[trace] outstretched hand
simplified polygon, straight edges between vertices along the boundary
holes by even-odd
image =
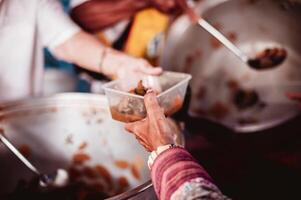
[[[127,130],[135,135],[140,144],[142,144],[148,151],[152,151],[156,150],[160,146],[170,144],[175,144],[176,137],[175,130],[170,121],[165,117],[163,109],[159,105],[154,91],[149,90],[145,96],[144,95],[144,100],[147,112],[147,117],[141,121],[125,124],[126,131]]]

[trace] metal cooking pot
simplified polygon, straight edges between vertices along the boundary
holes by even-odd
[[[112,120],[109,112],[106,99],[103,95],[81,94],[61,94],[49,98],[45,98],[9,103],[1,106],[0,119],[0,125],[4,130],[5,134],[20,150],[35,165],[43,172],[49,173],[58,168],[63,168],[68,169],[71,177],[78,180],[101,187],[104,192],[113,199],[125,199],[129,198],[134,199],[140,198],[145,199],[156,199],[155,194],[152,188],[151,182],[147,182],[149,179],[149,171],[145,163],[148,155],[146,151],[136,142],[135,138],[124,130],[123,124],[116,121]],[[21,179],[29,181],[33,178],[33,174],[26,168],[0,143],[0,199],[7,193],[13,191],[17,184]],[[125,192],[117,196],[113,196],[120,192]]]
[[[286,92],[301,92],[301,44],[300,40],[301,28],[301,1],[269,0],[204,0],[197,9],[199,13],[250,56],[254,57],[256,53],[268,47],[284,47],[288,54],[286,61],[280,66],[274,69],[263,71],[256,71],[244,65],[223,46],[197,25],[191,25],[185,16],[178,19],[171,27],[168,33],[164,52],[160,63],[165,69],[189,73],[194,76],[191,83],[192,91],[192,98],[189,111],[190,115],[197,117],[205,117],[223,124],[238,132],[251,132],[260,131],[278,125],[300,114],[300,110],[297,103],[290,100],[286,97]]]

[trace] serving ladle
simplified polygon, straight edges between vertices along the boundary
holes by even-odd
[[[198,16],[195,12],[192,7],[192,3],[187,2],[189,3],[186,4],[183,0],[183,5],[181,5],[191,20],[191,21],[195,22],[222,44],[244,63],[254,69],[259,70],[270,69],[278,66],[283,63],[287,56],[287,51],[283,48],[267,48],[263,51],[259,53],[254,57],[256,58],[250,58],[219,31],[213,26],[204,19]]]
[[[31,162],[27,160],[11,142],[6,138],[1,130],[0,131],[0,139],[3,144],[23,163],[27,168],[39,177],[39,185],[43,187],[64,187],[68,183],[69,177],[67,172],[63,169],[58,169],[54,172],[49,174],[44,174],[39,171]]]

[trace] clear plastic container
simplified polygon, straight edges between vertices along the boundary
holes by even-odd
[[[144,104],[143,96],[138,95],[130,93],[129,91],[136,88],[139,80],[118,80],[107,83],[104,86],[105,93],[108,99],[111,113],[113,119],[123,122],[132,122],[140,120],[146,117],[146,110]],[[169,116],[175,113],[182,107],[188,84],[191,78],[191,75],[183,73],[171,72],[165,72],[158,76],[148,76],[143,78],[143,81],[147,81],[147,85],[155,90],[162,90],[158,93],[157,98],[160,105],[164,110],[165,115]]]

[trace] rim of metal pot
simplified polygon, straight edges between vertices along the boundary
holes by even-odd
[[[7,102],[0,102],[0,115],[4,115],[6,112],[10,112],[21,109],[27,109],[48,106],[73,106],[75,105],[88,106],[92,104],[83,104],[81,103],[85,101],[94,102],[98,104],[98,105],[102,103],[107,102],[107,100],[105,96],[100,94],[78,93],[61,93],[59,94],[53,95],[46,97],[36,97],[19,100]]]
[[[260,131],[266,130],[278,126],[276,125],[280,125],[300,115],[300,113],[294,113],[290,115],[289,115],[284,118],[280,119],[276,119],[272,121],[260,124],[249,125],[245,126],[237,126],[231,127],[235,132],[245,134],[249,134]]]
[[[47,97],[37,97],[20,100],[9,102],[0,103],[0,116],[4,116],[12,112],[36,108],[42,108],[54,106],[61,106],[65,107],[77,105],[82,106],[91,106],[91,104],[83,104],[83,101],[87,101],[94,102],[97,104],[101,104],[103,102],[107,102],[105,95],[100,94],[80,93],[62,93],[54,95]],[[135,196],[143,192],[152,186],[151,180],[148,181],[130,190],[115,196],[108,198],[108,200],[127,199]],[[92,105],[96,105],[93,102]]]
[[[120,194],[113,197],[107,198],[107,200],[119,200],[128,199],[137,195],[138,194],[139,194],[152,187],[153,186],[151,180],[150,180],[145,183],[133,189]]]

